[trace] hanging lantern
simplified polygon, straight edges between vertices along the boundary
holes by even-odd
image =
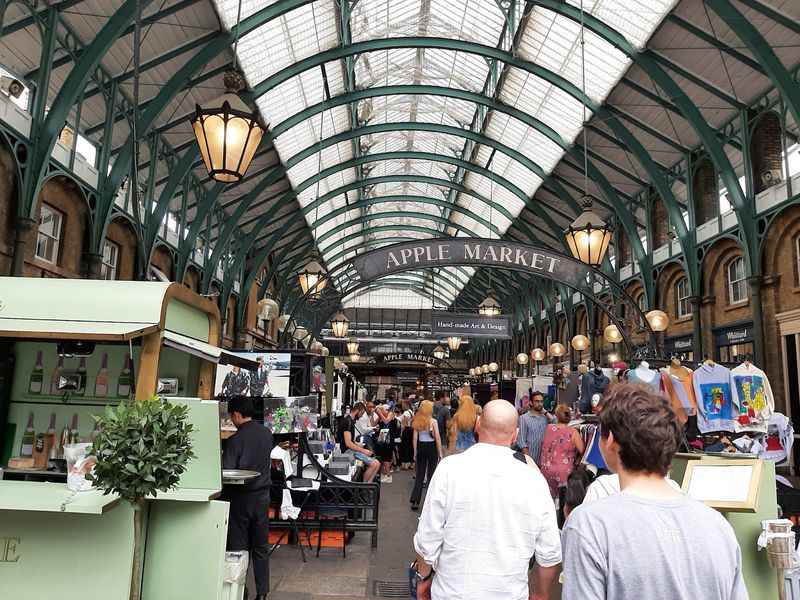
[[[474,368],[470,368],[469,370],[469,374],[472,378],[475,374],[475,370]]]
[[[440,360],[445,358],[446,356],[446,352],[444,348],[440,345],[437,345],[433,351],[432,353],[434,357]]]
[[[292,337],[296,340],[301,342],[305,340],[309,335],[309,334],[306,328],[301,326],[297,326],[292,333]]]
[[[620,362],[620,355],[615,352],[611,352],[613,353],[609,353],[608,358],[609,364],[613,365],[614,364]]]
[[[555,342],[550,345],[549,350],[549,355],[553,357],[560,357],[564,355],[566,351],[564,345],[558,342]]]
[[[327,347],[323,346],[320,352],[323,357],[327,357],[330,355],[330,351]]]
[[[489,364],[489,371],[494,373],[498,371],[499,367],[498,363],[494,362],[493,362]]]
[[[666,313],[660,310],[653,310],[646,313],[645,317],[651,329],[655,332],[662,332],[666,330],[669,324],[669,318]]]
[[[528,354],[523,352],[520,352],[516,357],[516,362],[520,365],[524,365],[528,364],[529,360]]]
[[[581,352],[585,350],[589,347],[589,340],[587,336],[580,334],[573,336],[571,343],[572,347],[577,351]]]
[[[359,344],[356,338],[350,338],[346,345],[347,350],[348,354],[353,355],[358,354]]]
[[[578,260],[588,265],[599,266],[602,262],[612,237],[611,229],[597,214],[592,211],[593,200],[592,196],[587,194],[582,200],[584,210],[570,225],[565,232],[566,241],[573,256]]]
[[[481,370],[482,374],[488,374],[489,372],[489,364],[484,364],[481,366]]]
[[[616,324],[609,324],[604,330],[604,336],[605,340],[611,343],[620,343],[623,339],[622,335],[618,328]]]
[[[447,344],[451,351],[455,352],[459,350],[462,340],[462,338],[458,336],[451,336],[447,338]]]
[[[273,298],[264,298],[258,302],[257,306],[258,310],[257,315],[259,320],[265,321],[269,321],[277,317],[279,313],[279,305]]]
[[[327,282],[323,268],[316,260],[311,260],[298,275],[299,282],[304,295],[309,294],[309,291],[312,296],[318,296],[326,286]]]
[[[533,360],[538,362],[545,360],[546,354],[544,350],[540,348],[534,348],[531,352],[531,356]]]
[[[312,353],[317,354],[322,354],[323,346],[323,344],[317,340],[315,340],[309,345],[309,349]]]
[[[331,328],[334,337],[341,338],[346,337],[349,326],[349,320],[343,312],[339,311],[331,320]]]
[[[491,291],[488,296],[479,304],[479,315],[492,317],[500,315],[501,311],[501,307],[494,295]]]
[[[209,108],[196,107],[195,114],[191,121],[201,154],[207,170],[212,179],[225,183],[237,182],[244,176],[260,143],[265,130],[259,122],[257,114],[249,109],[237,94],[247,87],[243,75],[237,71],[225,72],[224,81],[227,92]]]

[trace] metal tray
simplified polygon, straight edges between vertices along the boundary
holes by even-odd
[[[235,469],[222,469],[222,479],[224,484],[242,485],[251,480],[259,477],[261,473],[256,471]]]

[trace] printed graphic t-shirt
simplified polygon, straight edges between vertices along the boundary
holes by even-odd
[[[692,379],[698,406],[698,428],[703,433],[715,431],[736,431],[738,412],[733,394],[733,382],[730,370],[723,366],[716,364],[710,365],[704,364],[692,373]]]
[[[745,363],[735,368],[731,371],[733,382],[733,392],[738,412],[737,419],[740,430],[757,430],[766,432],[768,422],[774,410],[774,397],[766,374],[754,365]]]

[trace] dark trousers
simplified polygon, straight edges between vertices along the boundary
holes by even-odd
[[[427,481],[430,482],[438,462],[438,454],[435,442],[417,442],[415,485],[412,492],[411,499],[411,504],[419,504],[421,498],[423,486],[427,473]]]
[[[269,553],[268,530],[268,512],[269,496],[267,491],[234,494],[230,499],[230,508],[227,551],[239,551],[246,550],[250,552],[250,559],[256,584],[256,594],[265,596],[269,591]]]

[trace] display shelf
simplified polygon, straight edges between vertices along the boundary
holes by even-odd
[[[41,394],[27,394],[20,397],[20,401],[25,402],[32,402],[48,404],[78,405],[82,404],[101,405],[117,403],[127,398],[117,396],[109,397],[100,397],[72,394],[57,395]]]
[[[76,493],[71,492],[65,484],[40,482],[16,481],[1,481],[0,486],[0,510],[9,510],[100,515],[104,513],[115,505],[119,501],[119,497],[113,494],[105,495],[97,490],[93,490]]]

